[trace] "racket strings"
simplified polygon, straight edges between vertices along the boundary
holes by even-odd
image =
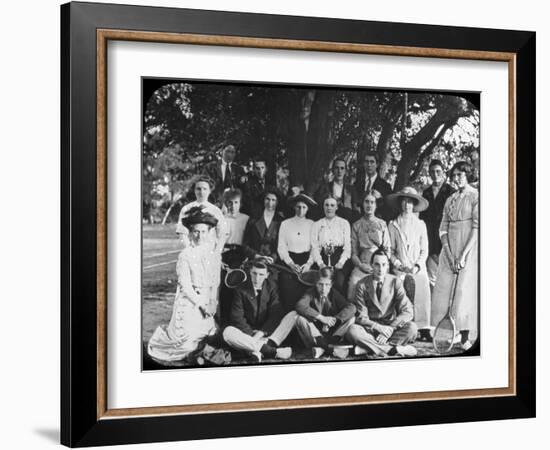
[[[436,350],[440,353],[446,353],[450,351],[453,346],[454,341],[455,337],[455,328],[454,323],[450,317],[445,317],[440,323],[437,327],[434,333],[433,340],[433,344]]]

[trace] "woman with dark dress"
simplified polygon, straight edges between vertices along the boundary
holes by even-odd
[[[305,291],[307,287],[298,280],[299,275],[309,270],[314,263],[311,242],[311,230],[314,222],[306,217],[309,207],[316,205],[315,201],[305,194],[299,194],[292,197],[288,200],[290,207],[294,209],[295,216],[283,221],[280,227],[278,243],[278,254],[282,262],[289,268],[292,273],[281,271],[279,278],[279,295],[281,303],[286,311],[292,310]]]

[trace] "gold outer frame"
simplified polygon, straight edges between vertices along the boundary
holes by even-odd
[[[230,36],[151,32],[107,29],[97,29],[97,168],[97,355],[97,419],[184,414],[197,414],[280,409],[306,408],[435,400],[512,396],[516,395],[516,187],[515,181],[516,169],[516,53],[364,44],[241,37]],[[107,169],[107,44],[109,40],[188,44],[295,50],[372,54],[396,56],[421,57],[499,61],[508,63],[509,85],[508,93],[509,99],[509,187],[508,191],[509,221],[508,225],[509,265],[509,291],[508,387],[483,389],[436,391],[411,393],[328,397],[187,405],[115,409],[107,409],[107,366],[106,362],[107,338]]]

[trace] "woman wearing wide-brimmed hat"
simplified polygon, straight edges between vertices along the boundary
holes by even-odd
[[[295,214],[294,216],[282,222],[279,230],[278,247],[278,253],[281,260],[297,275],[309,270],[314,262],[311,250],[311,230],[314,222],[306,217],[309,208],[316,205],[316,202],[306,194],[301,193],[292,197],[288,201],[289,207],[293,209]],[[298,280],[297,276],[281,271],[279,278],[279,288],[280,300],[284,308],[288,311],[294,309],[295,304],[305,291],[306,287]]]
[[[430,339],[430,330],[431,296],[426,266],[426,261],[429,253],[426,223],[418,218],[416,213],[425,210],[429,205],[428,201],[423,197],[412,187],[405,187],[399,191],[386,197],[386,203],[395,210],[400,212],[397,218],[391,221],[388,226],[391,249],[391,259],[394,274],[404,279],[406,275],[413,276],[415,283],[415,291],[414,298],[410,299],[414,305],[414,321],[418,327],[421,338]]]
[[[147,349],[150,356],[159,361],[171,362],[184,360],[190,356],[207,336],[215,334],[217,330],[214,318],[217,307],[217,292],[220,279],[220,254],[212,249],[208,234],[218,223],[217,219],[206,211],[204,207],[198,206],[189,210],[186,215],[182,218],[183,224],[189,231],[190,244],[180,253],[177,264],[178,286],[174,302],[171,319],[168,325],[159,325],[150,339]]]

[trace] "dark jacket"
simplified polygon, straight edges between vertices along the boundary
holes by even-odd
[[[244,175],[244,170],[237,163],[232,163],[229,168],[229,172],[230,176],[223,180],[221,171],[222,163],[221,158],[220,160],[211,162],[204,167],[204,173],[210,177],[215,183],[215,188],[212,193],[217,203],[221,204],[224,190],[228,188],[234,189],[235,188],[242,188],[241,180]]]
[[[269,185],[265,179],[261,182],[254,174],[249,174],[246,182],[243,186],[243,211],[252,217],[256,217],[260,216],[264,208],[264,197],[266,190],[276,190],[273,186]]]
[[[378,175],[371,188],[377,191],[381,194],[382,198],[377,200],[377,208],[375,214],[377,217],[381,218],[387,222],[392,219],[397,215],[397,212],[392,210],[385,202],[385,197],[393,192],[393,191],[389,183],[383,179]],[[357,180],[355,185],[357,206],[358,206],[362,212],[362,204],[365,193],[365,177],[363,176]]]
[[[263,331],[265,335],[270,335],[279,324],[283,317],[284,313],[279,302],[278,289],[275,283],[269,280],[265,280],[258,299],[256,295],[251,281],[247,280],[245,284],[235,290],[230,312],[229,324],[237,328],[247,334],[252,336],[255,331]]]
[[[426,222],[429,246],[429,254],[431,255],[435,254],[439,255],[442,247],[439,235],[439,229],[442,219],[444,206],[447,199],[455,190],[450,184],[444,183],[441,187],[436,198],[434,200],[432,188],[431,186],[424,190],[422,195],[429,201],[429,207],[424,211],[420,213],[419,218]]]
[[[347,220],[351,224],[360,218],[360,214],[357,210],[357,205],[356,192],[352,185],[345,183],[343,188],[342,197],[339,202],[338,206],[337,215]],[[320,217],[315,218],[318,219],[324,217],[323,204],[328,195],[332,195],[334,182],[327,183],[322,183],[315,194],[314,199],[318,204],[320,211]]]
[[[334,317],[338,320],[338,324],[345,322],[354,316],[357,308],[350,302],[345,299],[339,292],[334,289],[330,291],[327,299],[323,304],[316,288],[313,287],[308,290],[296,304],[295,309],[298,314],[313,322],[318,314]]]
[[[253,219],[249,219],[245,232],[243,240],[243,245],[246,257],[252,258],[257,254],[271,257],[275,261],[277,260],[278,256],[277,250],[279,229],[282,219],[280,215],[276,213],[268,229],[267,228],[262,214],[259,218]]]

